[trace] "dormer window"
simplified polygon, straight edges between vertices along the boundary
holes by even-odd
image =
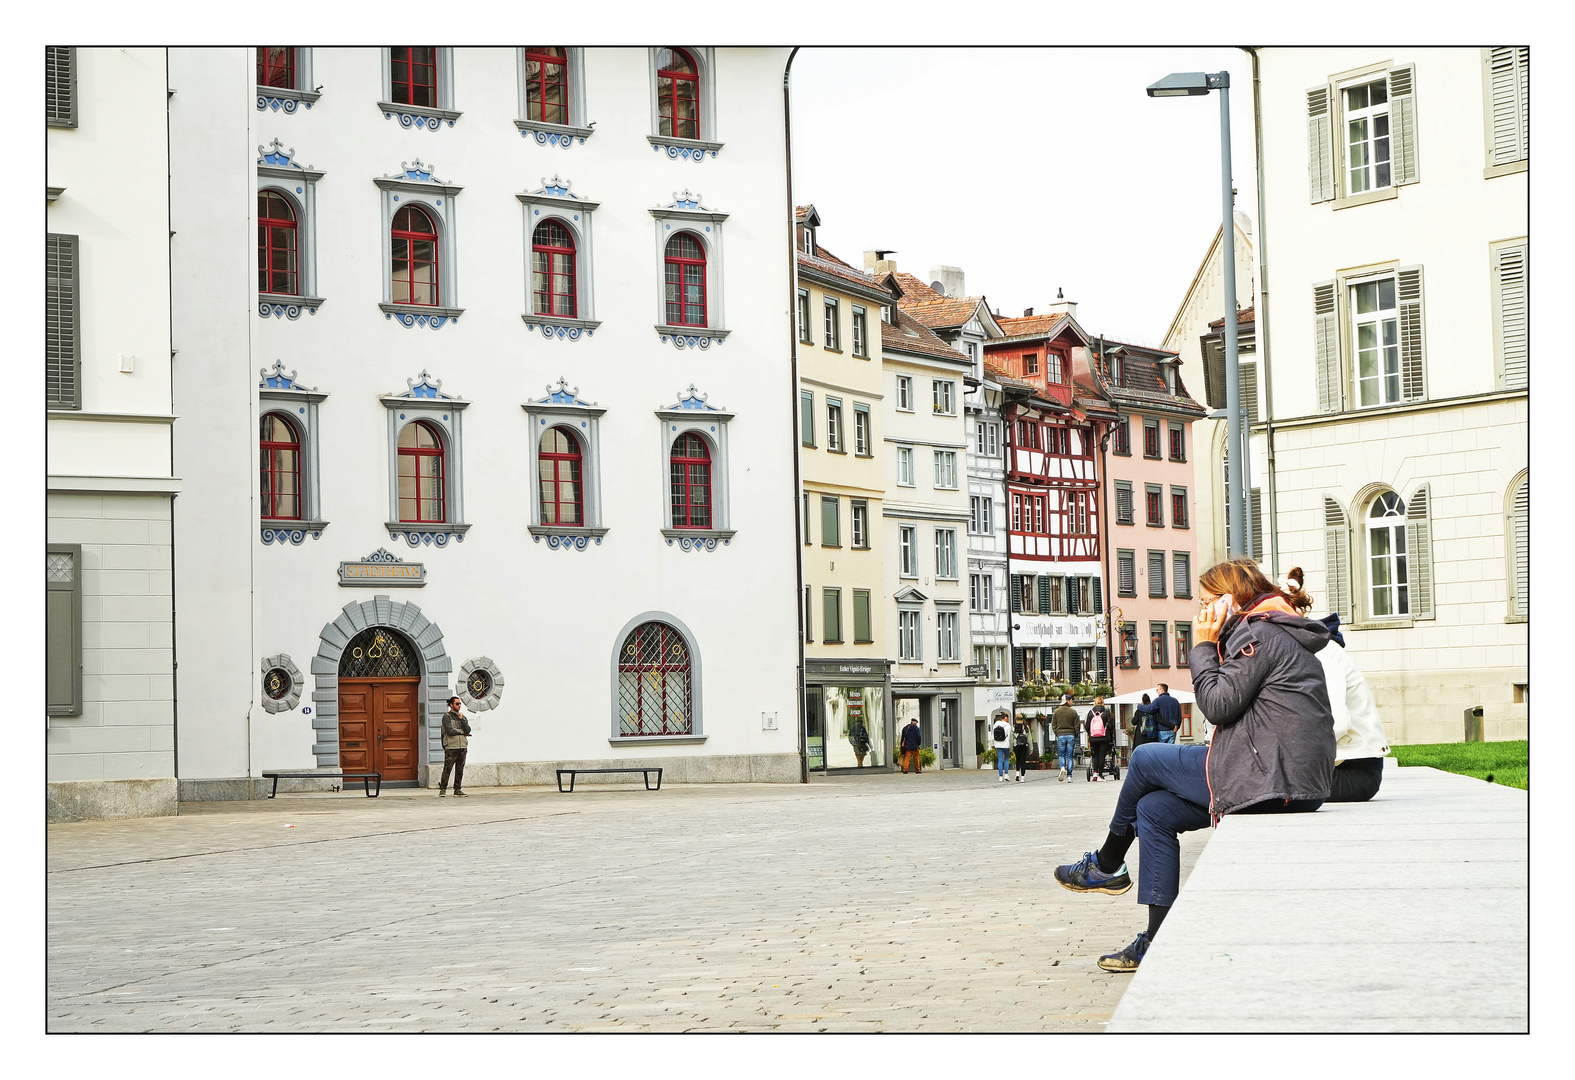
[[[813,227],[805,225],[800,227],[800,246],[802,253],[812,256],[816,255],[816,245]]]

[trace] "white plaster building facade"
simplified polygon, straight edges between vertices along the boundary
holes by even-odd
[[[1480,49],[1260,49],[1264,193],[1258,249],[1273,269],[1272,289],[1260,287],[1260,363],[1269,369],[1262,429],[1269,449],[1270,541],[1281,571],[1299,563],[1321,612],[1339,611],[1348,647],[1371,684],[1392,743],[1459,740],[1464,710],[1480,708],[1488,739],[1525,737],[1527,718],[1527,485],[1528,49],[1503,47]]]
[[[171,501],[180,488],[171,466],[171,373],[164,51],[158,48],[48,48],[46,52],[46,410],[46,777],[49,821],[175,813],[177,809],[172,585]]]
[[[552,782],[554,768],[661,764],[671,781],[798,780],[796,658],[794,445],[790,356],[792,259],[782,102],[786,49],[271,48],[170,50],[170,131],[177,464],[191,478],[175,511],[183,715],[180,773],[183,798],[247,797],[261,771],[377,768],[390,779],[436,786],[444,699],[459,693],[473,724],[465,786]]]

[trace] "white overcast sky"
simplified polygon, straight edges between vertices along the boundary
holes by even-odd
[[[861,268],[865,249],[894,249],[899,268],[929,281],[933,264],[962,267],[968,290],[1008,317],[1044,307],[1060,289],[1079,305],[1077,319],[1092,335],[1159,345],[1221,221],[1219,97],[1150,99],[1144,88],[1170,72],[1229,70],[1236,208],[1257,221],[1250,56],[1235,48],[805,48],[798,53],[791,70],[795,202],[815,204],[823,222],[819,238],[835,255]]]

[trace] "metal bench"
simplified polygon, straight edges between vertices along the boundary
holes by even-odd
[[[559,792],[570,792],[574,791],[575,777],[579,774],[602,774],[639,773],[643,775],[646,790],[660,790],[663,768],[635,768],[562,769],[556,770]],[[565,789],[562,782],[566,773],[569,778],[569,787]],[[656,786],[652,787],[650,777],[653,772],[656,777]]]
[[[268,799],[276,796],[279,779],[324,779],[344,781],[362,780],[367,798],[376,797],[380,794],[381,782],[381,774],[377,772],[333,774],[317,772],[264,771],[261,778],[274,780]],[[376,781],[376,791],[371,787],[372,781]]]

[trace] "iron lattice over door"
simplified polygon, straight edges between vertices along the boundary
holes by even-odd
[[[340,657],[339,678],[395,678],[420,676],[420,671],[415,650],[405,638],[386,628],[372,627],[354,636]]]
[[[682,636],[673,627],[657,622],[648,622],[637,627],[626,640],[619,657],[620,736],[687,735],[692,733],[690,652]]]

